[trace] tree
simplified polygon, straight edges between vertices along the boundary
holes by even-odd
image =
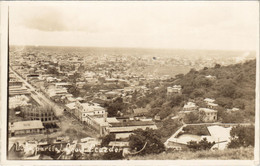
[[[158,113],[161,119],[163,119],[167,117],[172,113],[172,109],[169,107],[163,107],[159,113]]]
[[[233,98],[235,91],[236,93],[235,85],[233,83],[229,82],[226,83],[221,86],[220,93],[222,95],[225,97]]]
[[[153,117],[160,112],[160,109],[158,108],[152,108],[151,111],[150,109],[148,114],[152,117]]]
[[[190,98],[194,98],[203,97],[203,96],[205,93],[204,89],[200,88],[202,89],[195,89],[191,94],[192,97]]]
[[[83,65],[80,65],[78,68],[79,73],[80,72],[84,72],[85,68]]]
[[[183,94],[187,94],[188,95],[192,93],[194,89],[192,86],[185,86],[182,91]]]
[[[115,134],[111,133],[109,134],[104,137],[103,138],[101,143],[101,147],[105,147],[109,145],[110,141],[114,141],[115,139]]]
[[[16,107],[14,109],[15,112],[20,112],[22,110],[20,106]]]
[[[190,123],[188,124],[197,123],[199,121],[200,117],[199,118],[199,113],[198,112],[194,113],[196,112],[189,112],[191,113],[186,114],[184,119],[185,123]]]
[[[76,97],[78,97],[80,92],[77,87],[73,86],[69,88],[68,91],[69,93]]]
[[[216,99],[216,103],[217,103],[221,106],[225,108],[231,108],[233,104],[232,101],[232,99],[227,97],[219,97],[217,98]]]
[[[184,74],[178,74],[174,76],[176,77],[174,78],[178,79],[182,79],[184,76]]]
[[[170,105],[171,107],[178,106],[183,102],[181,101],[185,101],[184,100],[183,96],[178,94],[175,94],[173,95],[168,98],[168,101],[170,101]]]
[[[206,78],[204,77],[206,76],[201,75],[197,77],[196,76],[195,82],[195,86],[198,88],[203,87],[207,87],[205,88],[212,86],[213,83],[211,82],[212,81]]]
[[[192,68],[191,68],[189,72],[189,74],[192,74],[197,73],[196,69]]]
[[[162,123],[163,123],[161,127],[156,130],[157,134],[164,138],[168,138],[179,129],[182,125],[182,123],[177,119],[174,120],[170,118],[166,119],[164,119]]]
[[[105,106],[107,107],[108,117],[110,117],[119,116],[117,115],[118,111],[123,112],[127,109],[127,107],[125,103],[123,103],[123,101],[122,97],[119,97],[116,99],[111,103],[106,103]]]
[[[221,65],[220,64],[216,64],[214,68],[217,69],[221,67]]]
[[[157,154],[163,152],[165,149],[164,145],[161,141],[159,136],[156,134],[155,130],[149,128],[145,130],[139,129],[134,131],[133,134],[130,135],[129,140],[130,149],[135,151],[140,152],[137,154],[150,154],[154,153]]]
[[[47,74],[51,74],[58,75],[59,74],[58,70],[54,67],[48,67],[46,72]]]
[[[238,126],[233,127],[230,132],[231,137],[231,141],[228,145],[228,148],[235,148],[244,147],[253,146],[254,148],[254,144],[255,132],[254,127],[253,125],[247,126],[242,126],[238,125]]]
[[[244,109],[245,107],[245,103],[243,102],[246,102],[242,99],[235,99],[233,102],[233,107],[240,108],[240,109]]]
[[[155,99],[157,100],[151,101],[150,106],[151,104],[151,108],[154,108],[162,106],[163,102],[164,104],[164,99],[160,98]]]

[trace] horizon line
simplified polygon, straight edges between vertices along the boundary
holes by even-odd
[[[236,49],[238,50],[230,49],[209,49],[191,48],[169,48],[151,47],[131,47],[127,46],[123,47],[119,46],[82,46],[64,45],[36,45],[38,44],[32,45],[28,45],[12,44],[8,45],[11,46],[16,46],[33,47],[70,47],[87,48],[110,48],[127,49],[144,49],[161,50],[190,50],[207,51],[229,51],[246,52],[257,52],[257,49],[253,50],[254,49],[249,50],[251,49],[246,50],[242,50]]]

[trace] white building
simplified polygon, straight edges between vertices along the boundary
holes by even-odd
[[[209,75],[204,77],[210,80],[215,80],[216,78],[216,76],[213,76]]]
[[[180,94],[182,89],[181,85],[175,85],[172,87],[167,87],[167,95],[169,95],[175,93],[179,93]]]
[[[215,101],[215,99],[206,98],[203,100],[207,103],[214,103]]]
[[[214,103],[215,101],[215,99],[205,98],[204,101],[207,105],[208,108],[212,109],[216,109],[218,106],[218,104]]]
[[[23,95],[17,95],[13,97],[10,97],[9,100],[9,107],[10,109],[15,108],[21,106],[19,107],[31,105],[27,102],[29,102],[29,98],[27,96]]]
[[[105,108],[104,108],[98,105],[100,104],[94,103],[81,103],[78,101],[71,103],[65,105],[68,107],[72,114],[73,114],[82,122],[87,122],[89,118],[88,117],[88,116],[93,117],[101,117],[106,113]]]
[[[217,121],[217,112],[219,111],[207,108],[199,108],[199,112],[204,112],[205,114],[205,116],[203,118],[204,122],[213,122]]]
[[[183,110],[184,111],[193,111],[197,110],[197,108],[196,104],[192,102],[188,102],[188,103],[184,105]]]

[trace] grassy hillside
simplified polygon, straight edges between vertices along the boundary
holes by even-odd
[[[173,152],[167,153],[155,154],[140,156],[132,156],[128,158],[131,160],[253,160],[254,158],[254,148],[250,147],[250,148],[230,149],[228,149],[224,151],[199,151],[195,152],[187,151]]]

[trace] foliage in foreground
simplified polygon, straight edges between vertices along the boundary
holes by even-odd
[[[208,150],[216,143],[214,142],[209,142],[208,143],[207,138],[202,138],[204,139],[198,142],[196,141],[189,141],[187,146],[193,151],[204,150]]]
[[[134,134],[130,135],[129,140],[131,150],[135,151],[139,151],[141,152],[137,154],[139,155],[155,153],[157,154],[163,152],[165,149],[164,145],[161,141],[159,136],[156,134],[155,130],[149,129],[143,130],[139,129],[134,131]]]
[[[193,152],[189,151],[172,152],[168,153],[152,154],[141,156],[132,156],[128,159],[135,160],[236,160],[253,160],[254,158],[254,148],[250,147],[247,148],[232,149],[228,149],[221,151],[210,151],[206,150]]]

